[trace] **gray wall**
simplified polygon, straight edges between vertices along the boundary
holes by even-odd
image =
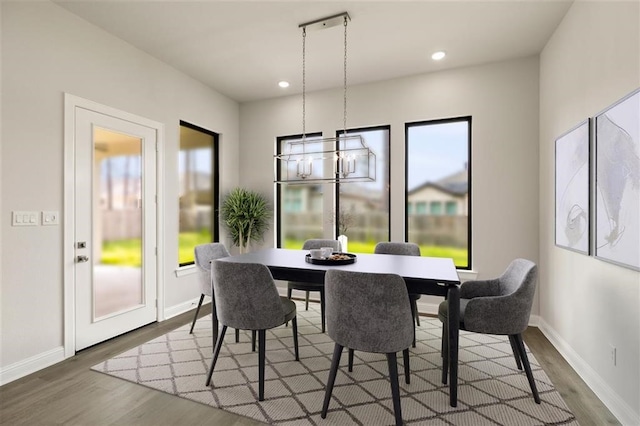
[[[541,328],[571,364],[624,424],[640,424],[640,273],[557,247],[554,243],[554,147],[556,138],[585,119],[593,116],[617,100],[640,86],[640,2],[589,2],[577,1],[572,7],[541,54],[540,79],[540,283],[539,289]],[[610,357],[610,345],[617,347],[617,366],[613,366]]]

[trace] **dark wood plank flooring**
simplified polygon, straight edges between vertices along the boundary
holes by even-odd
[[[91,366],[163,334],[191,321],[193,313],[189,312],[161,323],[154,323],[82,351],[72,358],[0,387],[0,425],[160,425],[256,425],[261,423],[197,403],[89,370]],[[582,426],[599,425],[618,425],[617,420],[577,375],[537,328],[531,328],[524,333],[524,339]],[[202,315],[208,314],[207,309],[202,309]]]

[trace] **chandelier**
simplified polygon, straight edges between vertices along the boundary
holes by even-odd
[[[347,29],[350,17],[347,12],[338,14],[298,25],[302,30],[302,138],[295,140],[290,140],[286,143],[281,152],[274,156],[276,175],[275,183],[286,184],[367,182],[376,180],[376,155],[367,145],[361,135],[349,135],[346,130],[347,114]],[[343,95],[343,130],[337,137],[331,138],[307,137],[306,132],[306,36],[307,28],[314,29],[324,29],[338,25],[342,22],[344,29]]]

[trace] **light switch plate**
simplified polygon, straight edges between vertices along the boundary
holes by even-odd
[[[60,222],[59,213],[58,211],[42,211],[42,225],[45,226],[55,225],[59,225]]]
[[[12,211],[12,226],[39,226],[40,224],[39,215],[37,211]]]

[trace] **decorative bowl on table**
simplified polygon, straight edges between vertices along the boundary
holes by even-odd
[[[305,261],[308,263],[322,265],[342,265],[351,264],[356,262],[357,258],[355,254],[335,252],[328,257],[324,258],[312,258],[310,254],[305,255]]]

